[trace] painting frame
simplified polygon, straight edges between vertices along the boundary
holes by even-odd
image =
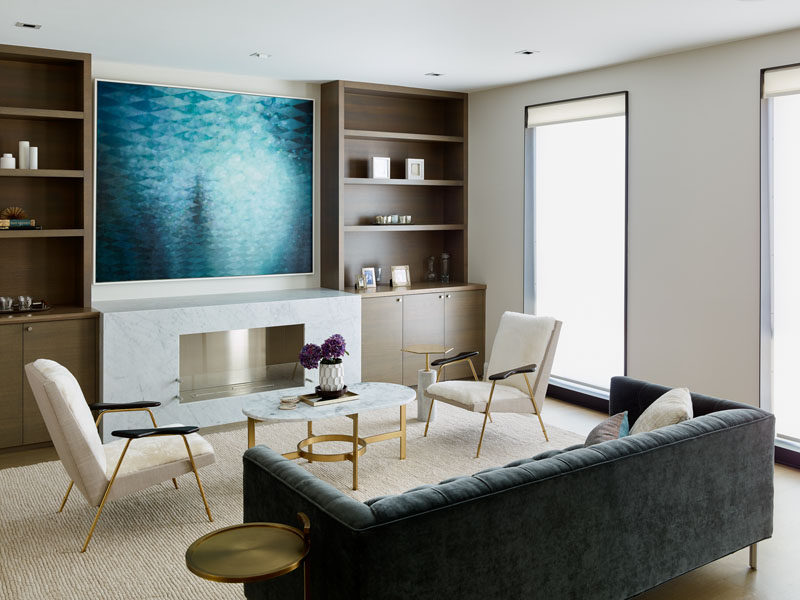
[[[144,283],[168,283],[186,281],[242,280],[282,277],[304,277],[316,275],[318,267],[316,233],[318,229],[319,177],[319,126],[318,99],[313,97],[250,91],[235,90],[175,83],[147,82],[97,77],[92,80],[93,105],[92,128],[93,149],[92,154],[92,250],[91,254],[92,266],[92,285],[103,286],[114,286]],[[310,235],[308,239],[310,260],[310,270],[305,271],[277,273],[221,275],[194,277],[182,277],[139,279],[129,279],[118,281],[98,281],[97,275],[98,223],[98,142],[98,85],[102,83],[108,83],[184,89],[195,91],[304,101],[311,102],[311,189],[309,215],[310,221]]]
[[[409,265],[392,265],[391,269],[392,287],[407,287],[411,285],[410,269]]]
[[[361,269],[361,273],[364,279],[365,287],[367,289],[372,288],[373,290],[377,288],[375,267],[364,267]]]

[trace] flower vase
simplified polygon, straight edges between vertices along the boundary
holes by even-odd
[[[331,392],[339,391],[343,389],[345,385],[344,383],[343,366],[341,359],[324,359],[320,362],[319,369],[319,386],[322,391]]]

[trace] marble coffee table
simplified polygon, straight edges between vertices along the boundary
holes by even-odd
[[[358,489],[358,458],[365,453],[368,444],[400,438],[400,459],[406,459],[406,405],[416,399],[416,392],[412,388],[396,384],[376,382],[362,382],[348,386],[348,390],[359,394],[359,399],[314,407],[300,401],[294,410],[283,410],[279,408],[281,397],[314,393],[313,387],[285,389],[255,394],[245,402],[242,411],[248,419],[248,448],[255,445],[255,422],[289,422],[306,421],[308,425],[308,437],[297,443],[297,450],[282,455],[289,459],[304,458],[310,461],[328,462],[351,461],[353,468],[353,490]],[[400,428],[397,430],[359,438],[358,425],[358,414],[399,405],[400,411]],[[341,434],[313,435],[312,422],[338,416],[347,416],[353,421],[352,434]],[[313,452],[313,444],[334,441],[352,443],[352,452],[327,454]]]

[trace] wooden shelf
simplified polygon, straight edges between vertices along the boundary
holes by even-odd
[[[0,326],[15,324],[48,321],[55,321],[98,318],[100,313],[94,309],[86,307],[81,307],[58,305],[46,311],[26,313],[16,313],[10,314],[0,313]]]
[[[412,232],[429,231],[458,231],[466,229],[463,224],[436,224],[418,225],[414,224],[406,225],[354,225],[344,226],[344,232],[375,232],[384,231],[391,232],[408,231]]]
[[[22,230],[1,229],[0,232],[0,239],[15,238],[52,238],[75,237],[83,237],[85,233],[84,229],[53,229],[31,230],[22,229]]]
[[[54,120],[62,119],[73,120],[79,120],[84,118],[84,113],[81,111],[59,110],[9,107],[0,106],[0,118],[31,119]]]
[[[351,288],[343,290],[364,297],[377,297],[410,295],[442,292],[444,293],[462,291],[485,290],[486,284],[467,283],[457,282],[446,284],[437,281],[432,282],[416,282],[409,286],[393,287],[386,285],[378,285],[377,288],[370,288],[359,290],[355,290]]]
[[[393,132],[362,130],[344,129],[344,139],[382,140],[397,141],[426,142],[463,143],[464,139],[462,136],[454,136]]]
[[[39,177],[62,178],[80,178],[84,177],[84,170],[49,169],[38,169],[34,170],[28,169],[0,169],[0,177]]]
[[[440,186],[463,187],[463,180],[435,180],[431,179],[427,180],[397,179],[384,179],[362,178],[343,178],[344,184],[355,185],[397,185],[420,186]]]

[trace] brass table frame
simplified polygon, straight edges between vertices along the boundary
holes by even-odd
[[[400,408],[400,429],[365,437],[359,437],[359,414],[345,415],[353,421],[353,429],[352,434],[335,434],[313,435],[312,421],[307,422],[308,437],[298,442],[296,451],[281,454],[288,459],[306,458],[309,462],[338,462],[351,461],[353,470],[353,491],[358,489],[358,458],[366,452],[367,445],[396,438],[400,438],[400,459],[404,460],[406,456],[407,441],[406,430],[406,405],[402,404]],[[313,452],[313,444],[333,441],[352,442],[352,451],[343,453],[327,454]],[[247,425],[248,429],[248,448],[255,447],[255,424],[261,420],[248,417]]]
[[[293,571],[302,563],[304,572],[304,600],[310,600],[311,596],[310,587],[310,572],[308,555],[310,551],[311,542],[310,537],[310,521],[304,513],[300,512],[296,514],[302,523],[302,530],[288,525],[277,523],[254,522],[236,525],[219,529],[203,536],[192,543],[186,551],[185,558],[187,568],[194,574],[202,578],[212,581],[226,583],[250,583],[272,579]],[[290,532],[300,538],[303,543],[302,551],[293,560],[274,571],[262,572],[249,576],[237,576],[225,573],[221,570],[213,570],[205,569],[196,563],[194,556],[197,551],[207,540],[225,532],[234,531],[240,531],[254,527],[281,529]],[[258,570],[254,565],[254,572]]]

